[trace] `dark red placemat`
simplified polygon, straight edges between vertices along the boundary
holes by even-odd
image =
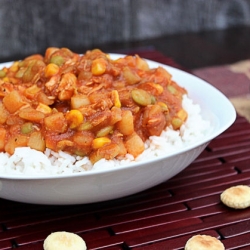
[[[240,210],[234,210],[226,207],[220,201],[220,194],[225,188],[238,184],[245,184],[250,185],[250,125],[243,117],[237,117],[236,122],[225,132],[212,141],[199,157],[186,169],[170,180],[146,191],[120,199],[93,204],[65,206],[50,206],[19,203],[0,199],[0,249],[42,249],[42,244],[47,235],[54,231],[67,231],[76,233],[83,237],[89,249],[138,250],[145,249],[183,249],[187,240],[195,234],[207,234],[220,238],[227,249],[250,249],[250,209]],[[143,57],[179,67],[178,65],[157,51],[152,50],[140,51],[136,52]]]

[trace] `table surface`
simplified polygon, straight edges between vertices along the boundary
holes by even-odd
[[[250,160],[250,125],[246,119],[238,116],[234,124],[222,134],[213,140],[196,160],[187,168],[172,179],[146,191],[120,199],[93,204],[66,206],[51,206],[27,204],[0,199],[0,249],[42,249],[43,242],[47,235],[54,231],[68,231],[76,233],[83,237],[89,249],[134,250],[183,249],[187,240],[194,234],[208,234],[221,239],[227,249],[239,249],[243,250],[250,249],[250,209],[234,210],[223,205],[220,201],[220,193],[225,189],[233,185],[242,184],[250,185],[250,170],[249,166]],[[233,40],[236,44],[234,52],[230,50],[229,42],[224,45],[219,40],[226,35],[228,31],[214,32],[215,36],[211,36],[211,32],[191,35],[176,36],[166,42],[166,38],[156,39],[154,44],[147,41],[131,44],[121,44],[112,47],[112,51],[131,53],[135,53],[147,58],[176,67],[189,70],[193,68],[230,63],[248,58],[250,50],[247,46],[249,42],[249,36],[244,33],[247,38],[241,49],[233,33],[241,40],[240,33],[236,28],[232,33]],[[183,48],[180,41],[188,41],[190,47],[194,46],[190,51],[186,50],[182,57]],[[208,51],[201,56],[198,52],[203,48],[209,47],[213,52],[208,59]],[[172,51],[171,46],[176,40],[179,45],[175,49],[180,46],[180,51]],[[219,47],[223,48],[222,52],[215,54]],[[241,51],[246,47],[248,51]],[[246,32],[250,30],[243,27]],[[191,43],[192,39],[197,42]],[[213,44],[213,40],[218,42]],[[222,59],[219,55],[224,55]],[[191,54],[194,58],[190,59]]]

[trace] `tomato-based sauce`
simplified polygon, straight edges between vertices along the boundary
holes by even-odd
[[[62,150],[74,155],[88,156],[93,163],[103,158],[110,159],[123,157],[128,153],[135,157],[144,151],[144,141],[153,135],[159,136],[168,125],[177,130],[186,121],[187,113],[182,107],[182,96],[186,94],[186,90],[173,81],[171,75],[162,67],[150,69],[146,61],[137,55],[125,57],[113,60],[108,55],[97,49],[87,52],[83,55],[76,54],[66,48],[48,48],[44,56],[38,55],[33,55],[0,70],[0,151],[13,154],[16,147],[29,147],[43,152],[47,148],[56,151]]]

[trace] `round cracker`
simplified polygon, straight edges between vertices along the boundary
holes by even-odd
[[[225,248],[222,242],[216,238],[208,235],[196,235],[194,236],[188,240],[185,246],[185,250],[224,250]]]
[[[227,206],[236,209],[244,209],[250,206],[250,187],[246,185],[237,185],[239,186],[234,186],[227,189],[223,192],[222,192],[220,197],[222,202]]]
[[[50,234],[45,240],[43,246],[44,250],[86,250],[87,248],[85,242],[81,237],[76,234],[68,232],[63,231],[61,232],[55,232]]]

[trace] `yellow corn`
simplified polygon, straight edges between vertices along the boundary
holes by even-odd
[[[93,60],[91,68],[91,71],[93,75],[101,75],[105,73],[106,69],[106,61],[102,58],[98,58],[94,60]]]
[[[156,91],[158,95],[162,94],[164,89],[162,88],[164,87],[159,84],[155,83],[154,84],[153,82],[149,84],[154,88],[155,88]]]
[[[92,143],[93,150],[94,149],[98,149],[110,143],[111,141],[109,138],[105,137],[98,137],[100,138],[95,138]]]
[[[188,115],[186,111],[183,109],[182,109],[178,111],[177,116],[183,121],[185,121],[186,120]]]
[[[66,115],[65,117],[66,119],[69,123],[69,127],[72,129],[76,128],[77,127],[82,123],[84,118],[82,114],[79,110],[70,110]]]
[[[15,62],[11,65],[10,70],[12,72],[17,72],[19,68],[19,62]]]
[[[169,110],[167,104],[166,104],[163,102],[157,102],[157,104],[161,107],[164,112],[169,112]]]
[[[50,77],[58,73],[59,71],[59,66],[53,63],[51,63],[47,65],[45,69],[45,77]]]
[[[111,95],[112,99],[114,103],[114,106],[120,108],[121,107],[121,103],[119,97],[118,91],[116,90],[112,90]]]
[[[41,112],[45,114],[48,114],[52,112],[52,109],[48,106],[42,103],[39,103],[36,109],[36,110]]]
[[[4,77],[3,80],[5,82],[10,82],[9,78],[8,77]]]

